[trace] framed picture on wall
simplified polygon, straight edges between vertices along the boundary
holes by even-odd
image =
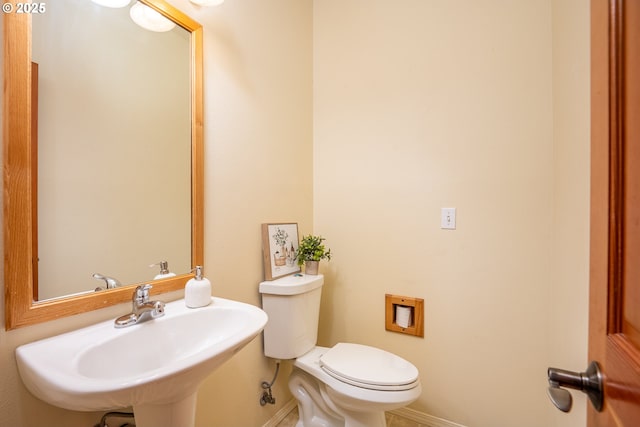
[[[299,243],[298,236],[298,227],[297,223],[275,223],[271,224],[262,224],[262,232],[263,252],[265,275],[265,280],[271,280],[294,273],[300,272],[301,268],[297,265],[296,258]]]

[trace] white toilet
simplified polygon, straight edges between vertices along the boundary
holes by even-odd
[[[417,368],[409,362],[391,353],[370,346],[348,343],[340,343],[330,348],[316,346],[323,275],[296,275],[260,283],[259,289],[262,296],[263,310],[270,316],[264,331],[264,351],[266,356],[276,359],[295,359],[294,368],[289,380],[289,388],[298,402],[299,420],[297,427],[386,427],[384,412],[405,406],[417,399],[421,392],[421,385]]]

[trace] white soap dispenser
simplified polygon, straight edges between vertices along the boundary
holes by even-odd
[[[160,273],[155,276],[154,279],[155,280],[173,277],[177,276],[176,275],[175,273],[169,271],[168,266],[168,262],[166,261],[160,261],[160,262],[153,264],[152,264],[148,267],[152,268],[150,267],[160,266]]]
[[[211,303],[211,284],[209,279],[203,277],[202,272],[202,266],[195,266],[195,277],[188,281],[185,287],[185,305],[190,308],[195,308],[207,306]]]

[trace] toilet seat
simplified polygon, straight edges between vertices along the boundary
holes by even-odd
[[[320,367],[329,375],[342,382],[359,387],[372,390],[389,391],[408,390],[416,387],[419,381],[417,368],[411,363],[392,353],[373,347],[351,343],[339,343],[320,356]]]

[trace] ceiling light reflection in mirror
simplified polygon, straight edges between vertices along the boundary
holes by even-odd
[[[92,2],[101,6],[113,8],[121,8],[127,6],[130,2],[132,0],[92,0]]]
[[[132,20],[141,27],[147,30],[157,32],[165,32],[170,31],[175,27],[175,23],[164,16],[155,10],[146,5],[136,1],[130,9],[129,13]],[[110,8],[122,8],[128,6],[131,0],[92,0],[92,2],[98,5]]]
[[[150,31],[161,32],[166,32],[171,30],[175,27],[175,23],[169,20],[158,12],[139,2],[137,2],[130,8],[130,16],[133,21],[141,27]]]
[[[189,0],[193,3],[197,5],[204,6],[217,6],[223,3],[225,1],[223,0]]]

